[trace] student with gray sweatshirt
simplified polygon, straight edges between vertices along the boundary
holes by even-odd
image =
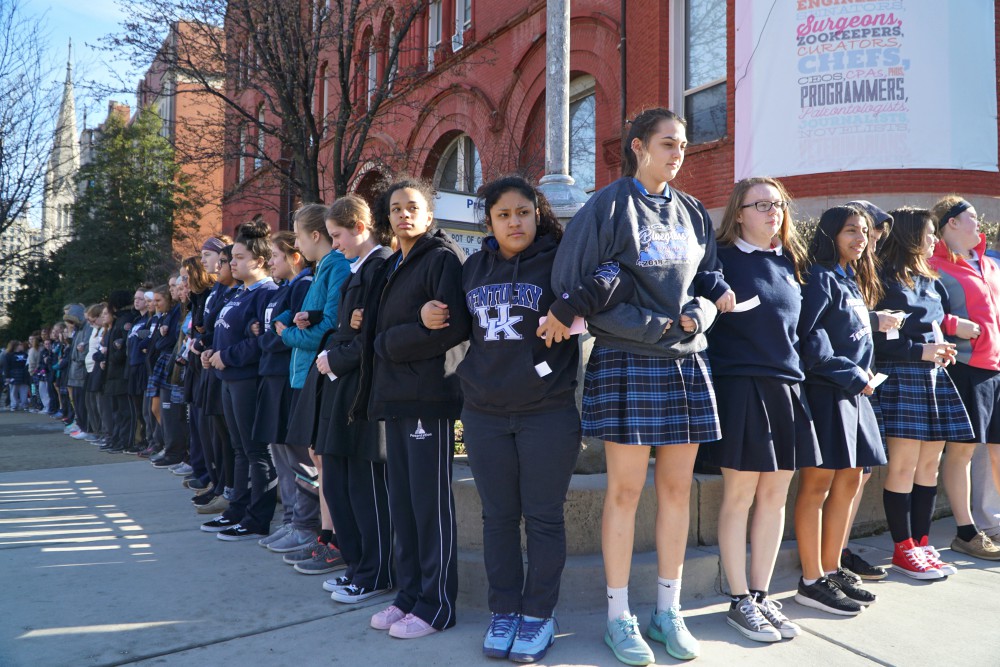
[[[604,439],[608,466],[608,488],[604,507],[602,541],[609,608],[605,641],[620,661],[636,666],[655,662],[655,656],[639,632],[637,619],[629,610],[627,589],[632,555],[636,507],[645,482],[651,447],[657,447],[655,476],[658,501],[657,537],[659,566],[657,605],[647,631],[651,638],[664,643],[671,657],[691,660],[699,655],[699,644],[684,625],[679,598],[689,519],[689,492],[699,443],[717,440],[720,432],[704,334],[718,312],[728,312],[735,304],[735,296],[722,276],[711,219],[701,202],[668,186],[681,166],[687,144],[685,120],[668,110],[656,108],[643,111],[628,126],[623,160],[624,176],[595,194],[568,225],[554,263],[552,283],[556,294],[567,295],[603,262],[613,261],[634,280],[633,297],[588,319],[588,329],[596,339],[585,377],[582,420],[583,434]],[[548,333],[557,342],[567,335],[549,312]]]

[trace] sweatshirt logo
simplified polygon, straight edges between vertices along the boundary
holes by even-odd
[[[523,336],[513,327],[523,321],[523,316],[511,316],[511,307],[516,306],[523,307],[538,312],[540,299],[543,292],[542,288],[536,285],[524,283],[504,283],[481,286],[469,291],[467,295],[467,308],[476,316],[479,327],[485,331],[484,341],[499,341],[501,334],[505,340],[522,340]]]
[[[640,227],[639,234],[640,248],[639,257],[635,264],[640,267],[652,267],[689,261],[689,232],[686,227],[681,224],[670,226],[659,223]]]
[[[422,426],[422,422],[419,418],[417,424],[415,431],[409,436],[417,440],[422,440],[428,438],[434,434],[425,431]]]

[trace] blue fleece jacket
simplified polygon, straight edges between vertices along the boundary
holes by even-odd
[[[295,313],[288,309],[274,319],[286,325],[281,337],[284,344],[292,349],[292,358],[290,364],[290,384],[293,389],[299,389],[303,386],[310,367],[319,349],[323,337],[326,332],[337,328],[337,313],[340,299],[341,285],[350,274],[350,263],[340,252],[331,251],[317,265],[314,278],[301,307],[305,311],[323,311],[322,321],[303,330],[291,324]]]

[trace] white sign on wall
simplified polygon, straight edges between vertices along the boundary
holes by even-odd
[[[996,54],[994,3],[983,0],[739,0],[735,10],[735,177],[792,175],[874,169],[910,169],[923,168],[998,171]]]

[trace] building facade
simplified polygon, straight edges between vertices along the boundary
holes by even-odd
[[[222,104],[201,83],[192,79],[183,65],[189,59],[209,58],[213,49],[200,48],[198,42],[215,31],[202,24],[196,26],[188,22],[174,22],[157,55],[137,87],[136,96],[138,109],[152,108],[162,121],[161,135],[169,140],[174,148],[176,161],[183,176],[195,189],[199,204],[196,226],[174,240],[174,253],[179,256],[198,254],[203,238],[220,232],[222,224],[221,200],[222,196],[223,168],[222,152],[223,122]],[[209,64],[205,70],[219,69],[219,65]],[[220,86],[224,84],[220,76],[213,84]]]
[[[997,2],[980,2],[935,13],[898,0],[789,0],[778,7],[762,0],[574,0],[571,4],[570,172],[586,192],[604,186],[620,175],[623,121],[647,106],[667,106],[687,117],[690,144],[676,186],[701,199],[714,215],[720,214],[734,183],[751,164],[777,165],[767,175],[781,178],[795,198],[798,217],[814,217],[830,205],[858,198],[869,199],[888,209],[902,204],[927,205],[948,192],[961,192],[990,220],[1000,219],[1000,181],[995,154],[999,136],[996,107]],[[475,247],[478,230],[474,193],[482,181],[516,171],[538,178],[544,173],[545,1],[431,0],[404,42],[397,68],[412,76],[394,94],[369,134],[365,162],[354,177],[353,189],[368,196],[383,179],[406,172],[428,178],[442,193],[437,218],[469,248]],[[260,213],[276,228],[288,228],[287,214],[296,204],[278,205],[282,192],[273,191],[271,207],[241,196],[241,184],[256,177],[253,161],[244,158],[226,162],[223,226],[226,230]],[[972,21],[981,58],[975,72],[938,69],[924,56],[926,41],[908,37],[939,30],[943,21],[951,26],[936,41],[960,47]],[[356,103],[365,104],[367,72],[384,72],[387,56],[381,36],[392,30],[392,10],[385,10],[360,29]],[[974,136],[962,136],[961,101],[946,108],[924,99],[960,98],[963,84],[978,92]],[[331,109],[332,71],[324,66],[316,86],[318,110]],[[864,78],[845,99],[827,99],[821,116],[816,95],[833,95],[839,80]],[[796,123],[767,130],[768,109],[790,112]],[[855,153],[873,158],[896,148],[899,154],[875,163],[893,165],[870,168]],[[770,78],[761,63],[787,64],[791,74]],[[948,144],[927,160],[914,141]],[[946,137],[929,123],[935,114],[952,128]],[[977,153],[979,142],[993,146],[984,160],[961,157]],[[804,151],[819,151],[809,167],[795,161]],[[776,161],[747,160],[771,151],[783,157]],[[857,135],[861,127],[874,139],[867,143]],[[773,33],[782,24],[792,32]]]

